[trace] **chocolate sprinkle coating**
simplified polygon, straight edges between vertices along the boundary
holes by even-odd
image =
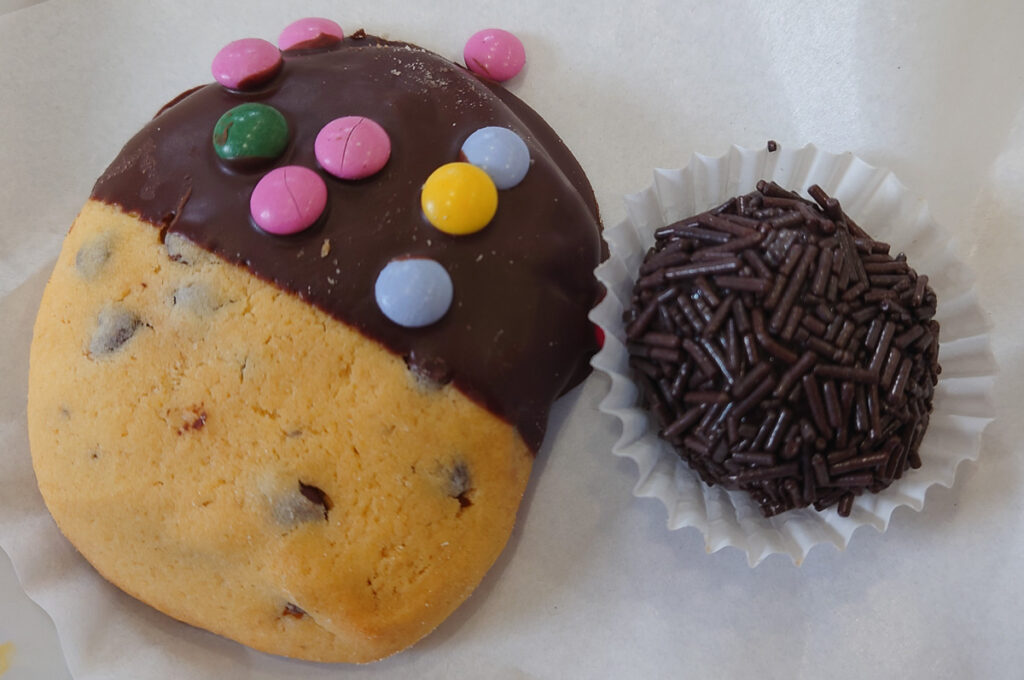
[[[815,185],[807,191],[815,203],[763,180],[755,191],[658,230],[654,247],[648,253],[624,320],[631,359],[643,400],[660,424],[660,433],[707,484],[749,492],[766,518],[791,509],[811,506],[820,511],[835,504],[840,516],[849,516],[855,496],[884,489],[908,469],[921,467],[918,449],[929,420],[938,374],[939,324],[933,320],[937,299],[925,276],[918,276],[901,253],[892,258],[889,245],[872,239],[843,212],[838,201]]]
[[[281,72],[259,89],[238,93],[213,84],[190,90],[171,102],[129,142],[93,188],[92,198],[119,206],[153,224],[167,239],[182,238],[323,310],[404,358],[413,372],[447,382],[517,428],[527,445],[536,452],[542,441],[551,402],[589,373],[588,360],[597,345],[587,314],[599,297],[593,274],[602,252],[597,205],[591,187],[575,158],[540,116],[507,91],[432,53],[409,44],[387,41],[358,31],[338,44],[285,52]],[[531,167],[520,185],[500,192],[498,211],[488,227],[470,236],[448,236],[430,225],[420,211],[420,186],[437,167],[458,160],[461,146],[470,134],[484,126],[503,126],[516,132],[530,149]],[[437,323],[418,329],[401,328],[382,315],[374,300],[374,281],[391,259],[412,256],[440,261],[454,281],[455,297],[447,314]],[[249,219],[249,196],[263,173],[283,165],[300,165],[320,172],[329,190],[325,215],[311,230],[279,238],[260,232]],[[244,102],[261,102],[282,112],[293,134],[291,143],[271,167],[228,167],[218,159],[210,140],[215,123],[223,113]],[[388,131],[393,151],[382,172],[361,181],[341,181],[318,168],[313,141],[326,123],[345,114],[370,117]]]

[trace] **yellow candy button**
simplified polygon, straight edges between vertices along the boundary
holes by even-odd
[[[497,190],[492,180],[485,171],[469,163],[453,162],[444,165],[435,170],[426,181],[421,191],[421,204],[424,215],[433,226],[446,233],[454,235],[466,235],[480,230],[490,222],[497,209]]]

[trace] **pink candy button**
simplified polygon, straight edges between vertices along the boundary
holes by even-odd
[[[334,176],[344,179],[361,179],[379,172],[388,161],[391,149],[390,139],[386,131],[377,122],[362,116],[345,116],[334,120],[323,127],[317,136],[314,145],[315,157],[322,167]]]
[[[310,17],[301,19],[290,24],[283,30],[278,39],[278,47],[283,51],[301,49],[314,49],[328,47],[336,44],[342,40],[344,36],[342,29],[336,22],[323,18]]]
[[[268,172],[256,185],[250,199],[250,213],[257,226],[269,233],[277,235],[293,234],[308,228],[315,223],[325,209],[327,198],[327,188],[322,178],[314,171],[301,166],[283,166]]]
[[[211,69],[214,77],[221,85],[234,90],[243,90],[255,88],[268,81],[276,75],[282,64],[281,54],[277,47],[265,40],[254,38],[248,38],[231,42],[220,50],[213,60]]]
[[[472,72],[499,82],[508,80],[518,74],[525,64],[525,50],[520,40],[510,32],[499,29],[486,29],[476,33],[468,40],[464,49],[464,58],[466,65]]]

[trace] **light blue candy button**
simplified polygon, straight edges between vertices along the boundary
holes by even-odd
[[[499,190],[512,188],[521,182],[530,168],[530,156],[527,144],[514,132],[504,127],[484,127],[471,134],[464,143],[461,149],[466,161],[484,170],[491,178]]]
[[[384,315],[393,322],[406,327],[421,327],[430,325],[442,318],[450,307],[453,297],[453,286],[450,276],[443,266],[434,260],[417,258],[390,261],[380,272],[375,283],[375,296],[378,306]]]

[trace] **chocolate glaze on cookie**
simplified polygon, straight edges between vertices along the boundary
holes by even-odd
[[[592,191],[578,163],[549,126],[536,113],[507,91],[424,49],[358,33],[327,49],[285,52],[283,70],[263,88],[243,93],[212,84],[187,93],[165,108],[129,142],[93,188],[92,198],[117,205],[168,232],[178,234],[319,308],[406,358],[413,370],[452,382],[458,389],[516,427],[533,451],[541,446],[550,402],[585,376],[596,341],[586,315],[598,295],[592,272],[601,255],[598,212]],[[478,128],[495,125],[510,128],[527,142],[533,163],[522,183],[500,193],[497,214],[484,230],[468,236],[449,236],[430,226],[420,211],[420,187],[435,168],[458,159],[461,143]],[[453,280],[455,295],[450,311],[437,323],[423,328],[403,328],[389,321],[375,305],[373,290],[377,275],[393,257],[426,257],[442,263]],[[327,183],[329,198],[323,217],[312,229],[285,238],[266,234],[254,227],[249,214],[250,192],[266,171],[288,164],[316,169]],[[215,124],[224,112],[246,101],[274,106],[286,117],[292,137],[284,153],[264,168],[228,167],[217,157],[210,139]],[[387,165],[377,175],[358,181],[339,180],[319,168],[314,156],[314,139],[325,123],[346,115],[367,116],[381,124],[390,136],[393,151]]]

